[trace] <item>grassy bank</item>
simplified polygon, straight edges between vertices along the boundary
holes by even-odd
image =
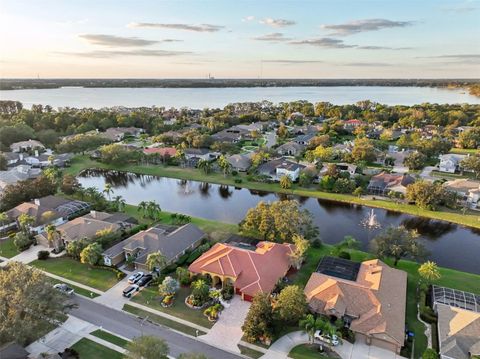
[[[256,190],[283,193],[323,199],[346,203],[356,204],[385,209],[433,219],[442,220],[477,228],[480,228],[480,217],[478,213],[470,212],[466,214],[446,209],[439,211],[424,210],[414,205],[393,202],[388,200],[360,198],[347,194],[342,194],[330,193],[319,191],[315,188],[305,188],[294,185],[292,189],[286,190],[280,188],[279,184],[275,183],[263,183],[248,181],[246,174],[239,174],[235,177],[231,176],[225,177],[219,173],[212,173],[206,174],[202,171],[197,169],[157,165],[131,165],[120,167],[106,164],[94,161],[84,156],[79,156],[72,161],[72,166],[66,169],[66,173],[75,175],[85,169],[92,168],[96,168],[125,171],[142,174],[206,182],[229,185]],[[235,179],[241,179],[243,183],[235,183]]]
[[[109,342],[118,346],[122,348],[126,348],[128,341],[110,333],[99,329],[90,334],[94,336]]]
[[[321,359],[335,359],[335,358],[323,355],[318,350],[318,345],[303,344],[295,347],[290,351],[289,356],[290,358],[295,359],[314,359],[312,358]]]
[[[0,241],[0,256],[3,257],[7,258],[11,258],[19,254],[20,253],[14,244],[14,239],[12,238],[8,238],[8,239]]]

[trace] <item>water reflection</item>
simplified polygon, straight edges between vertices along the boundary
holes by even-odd
[[[369,231],[360,223],[372,209],[365,206],[283,194],[276,194],[263,191],[243,189],[230,186],[191,181],[139,175],[114,171],[90,171],[83,172],[78,181],[85,187],[95,187],[102,191],[106,183],[110,183],[114,191],[113,196],[121,195],[128,203],[137,204],[141,201],[156,200],[165,211],[181,213],[235,224],[242,220],[249,208],[253,207],[260,201],[271,201],[294,198],[313,215],[314,223],[319,227],[321,239],[326,243],[338,243],[347,235],[351,235],[361,242],[363,249],[369,249],[369,241],[383,229],[373,229]],[[440,265],[472,272],[480,273],[478,258],[480,254],[480,230],[472,229],[440,221],[422,218],[380,209],[373,209],[376,219],[384,230],[388,226],[404,225],[410,229],[416,229],[420,235],[419,239],[431,254],[430,258]]]

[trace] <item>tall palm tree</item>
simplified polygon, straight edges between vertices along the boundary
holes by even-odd
[[[223,170],[224,176],[225,178],[229,172],[230,173],[232,166],[228,161],[224,155],[222,155],[218,158],[218,162],[217,160],[219,167]]]
[[[145,218],[146,217],[147,207],[147,202],[145,201],[141,201],[138,205],[137,210],[140,212],[142,212],[142,216]]]
[[[165,256],[159,251],[151,253],[147,256],[146,262],[147,268],[151,271],[155,270],[159,270],[166,266],[167,262],[167,260]]]
[[[109,201],[111,201],[111,194],[113,194],[113,192],[114,192],[111,184],[107,183],[106,183],[104,187],[103,193],[105,193],[108,197]]]
[[[147,203],[147,209],[148,217],[152,219],[153,220],[158,219],[161,209],[160,205],[155,202],[157,201],[150,201],[148,202]]]
[[[35,218],[31,216],[24,213],[19,216],[17,220],[20,228],[23,233],[28,236],[30,236],[30,226],[35,223]]]
[[[58,240],[60,233],[57,229],[55,225],[51,224],[50,224],[45,227],[45,231],[47,234],[47,238],[48,242],[54,246],[56,248],[57,248]]]
[[[198,165],[198,168],[203,170],[205,174],[208,174],[210,172],[211,168],[211,163],[208,161],[203,159],[199,161],[197,167]]]
[[[316,330],[320,329],[323,324],[321,318],[315,319],[313,315],[311,314],[307,314],[304,319],[300,320],[299,324],[300,326],[307,334],[312,345],[314,342],[314,337]]]
[[[436,280],[440,279],[441,275],[439,271],[439,269],[436,263],[432,261],[428,261],[424,263],[418,268],[418,272],[421,278],[430,283]]]
[[[125,199],[121,196],[119,195],[114,198],[114,202],[116,207],[119,212],[122,212],[125,208],[126,203]]]

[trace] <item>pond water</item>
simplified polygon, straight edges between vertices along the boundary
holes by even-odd
[[[96,187],[102,192],[105,183],[110,183],[114,191],[113,196],[121,195],[129,204],[137,204],[142,201],[156,200],[164,211],[183,213],[194,216],[231,223],[237,223],[243,219],[248,209],[253,207],[260,201],[273,201],[286,198],[286,195],[238,188],[222,185],[114,171],[89,170],[83,172],[78,178],[83,187]],[[378,221],[382,227],[403,225],[411,229],[417,229],[421,236],[420,240],[430,253],[429,258],[442,266],[474,273],[480,274],[480,230],[460,226],[455,224],[379,209],[373,209]],[[368,242],[382,228],[368,232],[361,223],[371,211],[369,207],[351,204],[346,204],[308,197],[290,196],[300,202],[302,206],[310,211],[313,216],[315,224],[319,227],[322,241],[332,244],[339,242],[347,235],[351,235],[362,242],[363,249],[368,249]]]
[[[32,104],[38,104],[49,105],[53,107],[99,108],[116,106],[139,107],[143,106],[188,107],[196,109],[223,107],[230,103],[239,102],[255,102],[266,100],[276,103],[300,100],[307,100],[311,102],[327,101],[337,105],[350,104],[366,99],[388,105],[411,105],[429,102],[443,104],[463,103],[480,104],[480,97],[476,97],[469,94],[462,89],[455,89],[420,87],[355,86],[334,86],[330,87],[264,87],[242,88],[96,88],[66,87],[54,89],[41,89],[7,90],[0,91],[0,100],[17,100],[22,102],[24,106],[30,108]]]

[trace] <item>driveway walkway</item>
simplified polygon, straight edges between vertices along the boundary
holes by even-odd
[[[345,340],[341,345],[334,347],[334,351],[340,355],[342,359],[404,359],[404,358],[390,351],[373,346],[369,346],[363,342],[358,341],[353,345]],[[283,336],[270,346],[266,354],[261,357],[263,359],[287,359],[290,351],[295,347],[299,345],[309,343],[308,335],[301,331],[296,331]]]
[[[277,137],[275,132],[273,131],[265,133],[265,141],[266,139],[265,147],[269,149],[277,143]]]
[[[101,295],[101,296],[95,298],[94,301],[112,308],[121,310],[125,304],[129,302],[129,299],[123,296],[123,290],[129,285],[128,280],[128,274],[126,277]]]
[[[218,320],[206,335],[200,336],[199,339],[216,346],[234,352],[240,353],[238,345],[243,335],[242,326],[251,304],[250,302],[242,301],[240,297],[235,295],[231,302],[229,307],[224,309]]]

